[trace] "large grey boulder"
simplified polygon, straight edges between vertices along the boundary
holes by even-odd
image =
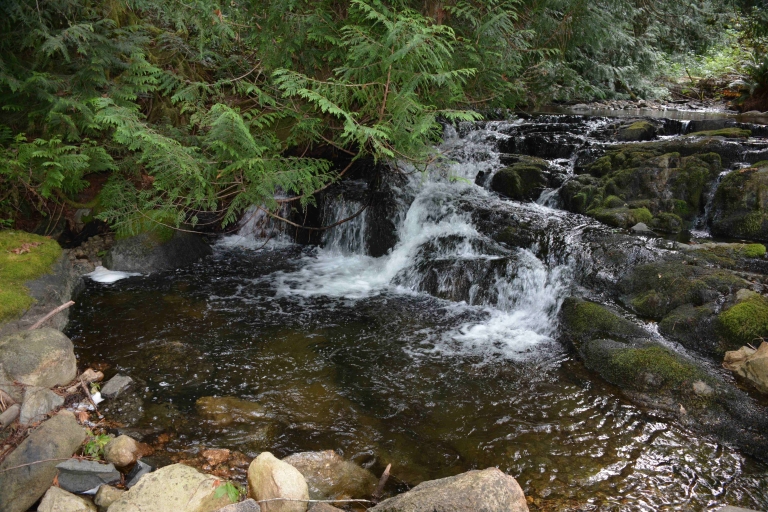
[[[249,496],[259,502],[263,512],[306,512],[308,504],[309,494],[307,483],[302,474],[295,468],[289,464],[278,459],[269,452],[263,452],[251,462],[247,474]],[[305,501],[261,501],[275,498],[285,498]]]
[[[25,425],[41,421],[47,418],[49,413],[64,404],[64,399],[47,388],[29,387],[25,391],[24,396],[24,400],[21,408],[19,420],[21,424]]]
[[[109,507],[109,512],[212,512],[230,503],[226,493],[217,492],[222,480],[213,476],[204,474],[188,466],[180,464],[173,464],[146,475],[132,488],[126,492]]]
[[[26,386],[48,388],[67,384],[75,378],[77,369],[73,345],[70,339],[59,331],[51,328],[42,328],[31,331],[18,331],[0,338],[0,386],[12,396],[17,402],[21,402],[21,387],[12,385],[13,381]]]
[[[325,499],[334,498],[338,499],[353,498],[360,498],[371,495],[375,489],[377,480],[371,472],[351,462],[344,459],[332,450],[316,452],[305,452],[293,454],[283,459],[283,461],[295,467],[306,479],[308,485],[310,499]]]
[[[438,512],[527,512],[528,509],[523,491],[515,479],[496,468],[489,468],[481,471],[475,470],[455,476],[421,483],[409,491],[384,501],[369,510],[372,512],[419,512],[423,511]]]
[[[76,459],[71,459],[56,465],[59,471],[58,480],[60,487],[70,492],[77,493],[83,493],[96,490],[103,485],[115,484],[120,482],[121,476],[113,464],[102,464],[96,461],[92,461]]]
[[[54,486],[49,489],[46,493],[37,509],[38,512],[97,512],[97,507],[87,499],[78,496]]]
[[[77,422],[73,414],[67,411],[61,411],[29,435],[0,465],[0,512],[24,512],[38,500],[48,490],[57,474],[57,459],[71,457],[79,448],[86,437],[86,432]]]
[[[117,241],[105,256],[103,260],[105,266],[111,270],[145,273],[176,269],[190,265],[211,254],[211,248],[199,235],[177,231],[167,240],[155,233],[143,233],[136,236]]]

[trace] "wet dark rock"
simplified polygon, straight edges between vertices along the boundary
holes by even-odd
[[[746,169],[731,172],[722,179],[715,194],[711,217],[713,234],[735,237],[741,237],[753,240],[768,241],[768,162],[763,162]]]
[[[618,283],[620,291],[624,294],[624,303],[641,316],[660,320],[673,310],[685,304],[701,306],[717,299],[722,295],[728,295],[748,286],[747,282],[728,271],[690,264],[686,261],[665,261],[636,266]]]
[[[202,237],[195,234],[176,231],[170,233],[145,233],[132,237],[116,241],[114,245],[104,257],[104,265],[111,270],[147,273],[176,269],[193,264],[212,253],[210,246],[204,241]]]
[[[568,297],[563,303],[560,313],[561,331],[563,338],[574,345],[578,350],[584,343],[596,338],[613,338],[625,340],[647,337],[648,333],[639,326],[630,321],[603,305],[573,297]]]
[[[625,142],[636,142],[653,140],[656,136],[657,132],[657,127],[649,121],[640,120],[633,123],[622,126],[619,130],[616,137],[618,141]]]
[[[129,489],[136,485],[144,475],[151,473],[154,469],[152,466],[140,460],[139,459],[125,478],[125,485],[127,489]]]
[[[686,348],[701,354],[716,357],[722,354],[723,350],[715,331],[716,312],[717,308],[715,302],[697,306],[690,304],[684,304],[669,312],[659,323],[659,332],[670,339],[678,342]]]
[[[307,481],[310,499],[341,499],[358,498],[371,495],[375,490],[377,479],[371,472],[349,461],[345,460],[332,450],[317,452],[305,452],[293,454],[282,460],[298,469]]]
[[[100,411],[104,414],[111,420],[125,427],[133,427],[137,425],[143,417],[145,408],[144,403],[144,399],[138,393],[132,392],[122,393],[119,398],[106,401],[99,405]]]
[[[533,132],[522,135],[514,136],[499,143],[499,150],[505,153],[514,153],[548,159],[570,158],[583,143],[582,139],[569,133],[542,133]]]
[[[69,384],[76,376],[76,362],[73,345],[70,339],[59,331],[51,328],[41,328],[31,331],[19,331],[0,338],[0,386],[18,402],[22,402],[21,395],[23,386],[32,386],[47,388]]]
[[[56,466],[60,459],[70,457],[79,449],[86,436],[86,432],[77,422],[72,413],[62,411],[33,431],[0,465],[0,469],[3,473],[0,479],[0,512],[25,512],[50,488],[57,471]]]
[[[100,486],[114,484],[120,482],[121,476],[113,464],[104,464],[94,461],[75,459],[70,460],[57,464],[59,486],[63,489],[75,493],[82,493],[96,489]]]
[[[528,512],[528,507],[522,490],[515,479],[496,468],[490,468],[481,471],[475,470],[451,477],[423,482],[407,492],[386,500],[371,508],[370,512],[402,512],[436,510],[447,512],[473,511],[494,512]]]
[[[128,376],[118,374],[105,383],[101,390],[102,396],[109,399],[114,399],[132,388],[134,384],[134,382],[132,378]]]
[[[520,156],[516,155],[515,162],[495,173],[489,186],[492,190],[512,199],[524,201],[525,200],[535,200],[548,185],[549,181],[547,162],[539,158]]]

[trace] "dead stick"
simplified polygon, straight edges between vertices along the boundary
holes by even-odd
[[[74,301],[70,301],[56,308],[50,312],[31,326],[28,330],[33,330],[39,327],[46,321],[55,315],[64,310],[70,307],[76,303]]]
[[[391,464],[388,464],[384,471],[382,475],[375,491],[373,495],[375,502],[380,498],[387,481],[390,475]]]
[[[85,392],[86,396],[94,408],[94,410],[97,414],[99,418],[103,417],[98,410],[97,406],[95,402],[92,398],[90,393],[81,377],[80,378],[80,383],[82,387]]]

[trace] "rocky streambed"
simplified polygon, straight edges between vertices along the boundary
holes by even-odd
[[[768,421],[761,342],[768,333],[765,245],[768,240],[768,148],[766,128],[726,118],[680,119],[542,115],[446,128],[441,160],[424,175],[408,169],[370,168],[322,195],[304,221],[327,226],[368,206],[362,214],[317,238],[300,237],[255,215],[246,215],[239,234],[214,240],[211,256],[197,242],[178,241],[156,250],[145,240],[118,243],[105,260],[113,269],[146,274],[106,284],[85,280],[67,328],[80,366],[131,377],[116,395],[99,406],[105,431],[134,439],[152,450],[140,460],[152,467],[175,467],[178,462],[254,487],[248,466],[266,451],[302,470],[301,454],[322,454],[365,472],[362,487],[345,495],[370,500],[376,479],[392,464],[384,496],[397,496],[419,484],[493,466],[501,471],[486,476],[505,490],[503,473],[517,479],[531,510],[706,510],[729,504],[760,510],[768,507]],[[410,498],[439,485],[418,486],[386,510],[407,510]],[[455,490],[485,482],[486,475],[470,474],[475,484],[441,481]],[[181,256],[191,265],[171,271],[165,263]],[[319,488],[303,470],[311,494]],[[328,486],[343,478],[337,473],[324,479]]]

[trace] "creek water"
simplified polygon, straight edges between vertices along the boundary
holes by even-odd
[[[75,343],[81,365],[101,363],[139,380],[138,406],[128,412],[136,428],[174,431],[168,451],[195,451],[200,445],[232,448],[253,456],[266,449],[281,457],[300,451],[332,449],[379,474],[389,462],[393,467],[389,493],[400,492],[420,482],[493,465],[516,477],[537,510],[704,510],[727,504],[768,509],[768,466],[629,403],[620,392],[591,373],[555,339],[560,303],[583,283],[584,272],[610,279],[610,268],[595,268],[588,238],[612,231],[585,217],[557,210],[556,189],[543,192],[540,204],[509,201],[474,183],[479,172],[489,175],[501,166],[500,144],[524,146],[532,125],[544,130],[561,122],[559,115],[525,121],[488,123],[447,130],[440,149],[446,159],[425,174],[409,172],[392,190],[395,208],[389,213],[399,241],[386,255],[376,258],[366,255],[366,237],[375,221],[369,211],[327,232],[321,248],[293,245],[285,233],[265,241],[263,220],[251,215],[239,234],[219,239],[212,258],[187,269],[126,279],[110,285],[88,282],[73,311],[68,333]],[[539,237],[525,249],[510,249],[492,239],[480,225],[479,211],[506,212],[535,226]],[[196,400],[209,396],[235,396],[260,405],[258,419],[222,425],[200,415]],[[557,148],[572,146],[569,154],[547,154],[567,179],[573,172],[573,149],[588,144],[609,120],[585,117],[574,121],[567,134],[553,133]],[[357,199],[340,199],[323,207],[330,221],[347,218],[363,205]],[[637,254],[653,254],[656,242],[644,241]]]

